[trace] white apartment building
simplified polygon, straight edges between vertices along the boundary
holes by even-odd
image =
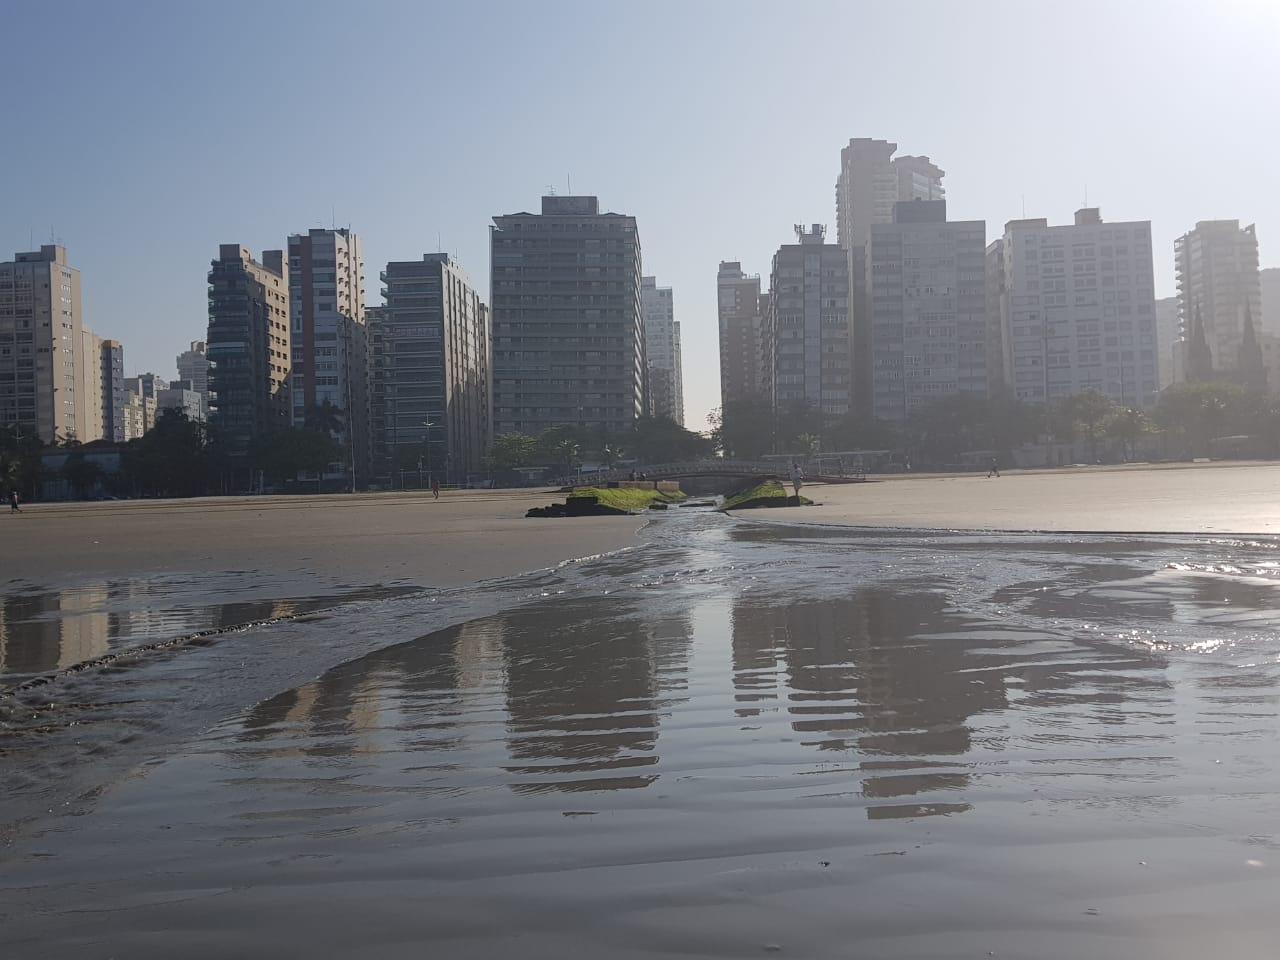
[[[671,287],[658,287],[656,277],[642,277],[641,302],[645,328],[646,356],[648,368],[650,412],[652,416],[667,418],[680,425],[684,425],[684,408],[682,384],[682,366],[679,323],[674,318],[673,292]]]
[[[91,413],[83,410],[84,348],[80,272],[67,263],[65,247],[47,244],[38,251],[17,253],[12,261],[0,263],[0,424],[13,424],[37,434],[44,443],[92,432]]]
[[[1180,323],[1178,297],[1173,296],[1158,299],[1154,302],[1157,352],[1158,386],[1161,391],[1175,383],[1181,382],[1183,378],[1180,366],[1182,362],[1180,342],[1182,338]]]
[[[206,341],[191,341],[188,349],[179,354],[176,359],[179,380],[189,381],[190,389],[208,397],[209,365]]]
[[[1215,372],[1233,372],[1237,369],[1246,313],[1256,325],[1263,315],[1257,240],[1254,224],[1241,228],[1238,220],[1198,221],[1196,228],[1174,241],[1181,326],[1185,337],[1189,336],[1197,309],[1200,313]]]
[[[1100,392],[1119,405],[1144,408],[1153,405],[1160,388],[1150,221],[1104,223],[1096,207],[1078,210],[1073,225],[1050,226],[1045,219],[1014,220],[1006,224],[998,269],[1002,271],[998,326],[1002,338],[1004,381],[1018,399],[1035,403],[1053,402],[1089,390]]]
[[[837,203],[837,241],[844,249],[869,243],[872,224],[892,224],[894,203],[913,200],[943,200],[946,194],[941,182],[945,173],[926,156],[893,156],[899,145],[889,141],[854,137],[841,151],[841,165],[836,185]]]
[[[771,363],[766,347],[765,328],[769,302],[768,295],[761,293],[761,280],[758,274],[746,275],[738,261],[721,261],[717,275],[719,346],[719,367],[722,405],[750,398],[770,401],[772,393]]]
[[[1273,267],[1259,270],[1261,305],[1260,332],[1280,337],[1280,268]]]

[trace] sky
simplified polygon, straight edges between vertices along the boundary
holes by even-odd
[[[826,223],[835,239],[834,186],[841,148],[851,137],[884,138],[943,167],[951,219],[986,219],[989,240],[1023,213],[1065,223],[1086,198],[1109,220],[1152,220],[1157,296],[1173,295],[1173,239],[1204,218],[1256,222],[1263,266],[1280,265],[1280,126],[1274,110],[1280,91],[1280,1],[1076,0],[858,2],[719,0],[469,3],[402,2],[123,0],[42,4],[0,0],[7,48],[0,70],[8,117],[0,150],[0,258],[59,239],[82,274],[86,325],[125,344],[126,371],[174,376],[175,355],[205,333],[207,268],[220,243],[240,242],[258,253],[314,226],[347,225],[362,237],[367,303],[378,303],[380,265],[443,249],[454,254],[488,298],[488,227],[494,215],[537,208],[546,188],[599,195],[602,208],[637,217],[645,272],[671,288],[682,329],[687,426],[700,430],[719,400],[715,274],[720,260],[738,260],[767,279],[772,255],[799,223]]]

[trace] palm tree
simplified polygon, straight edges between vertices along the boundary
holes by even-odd
[[[305,423],[306,428],[332,435],[342,433],[345,421],[344,411],[329,400],[325,400],[318,404],[314,405],[306,412]]]
[[[1126,461],[1133,458],[1133,445],[1144,435],[1151,432],[1152,424],[1144,412],[1135,408],[1125,408],[1116,411],[1109,417],[1104,426],[1106,435],[1121,442]]]

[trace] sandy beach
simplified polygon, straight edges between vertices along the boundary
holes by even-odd
[[[1263,534],[1275,523],[1277,467],[1210,467],[896,480],[812,491],[825,506],[731,518],[695,508],[642,517],[525,521],[522,510],[549,495],[459,495],[436,504],[406,497],[47,506],[0,527],[31,553],[28,568],[64,585],[7,584],[0,630],[10,667],[54,669],[92,649],[126,652],[0,697],[0,955],[33,960],[255,956],[629,958],[746,956],[1181,960],[1265,956],[1277,940],[1280,711],[1280,540]],[[1145,534],[946,532],[980,525],[1045,528],[1154,531]],[[208,622],[207,638],[170,647],[142,643]],[[472,570],[539,570],[477,583]]]
[[[775,522],[894,528],[1115,533],[1280,534],[1280,465],[1216,463],[1040,471],[1006,471],[998,480],[981,473],[957,476],[872,478],[873,483],[840,485],[810,484],[804,490],[817,503],[801,510],[742,512],[739,517]]]

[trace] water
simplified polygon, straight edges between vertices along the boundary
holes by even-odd
[[[1280,700],[1280,552],[1268,541],[855,533],[739,523],[685,513],[657,519],[640,549],[497,585],[345,606],[306,619],[237,631],[24,691],[11,705],[0,773],[15,788],[7,802],[15,840],[0,862],[0,940],[14,956],[224,957],[237,955],[500,956],[1203,957],[1268,955],[1279,937],[1277,705]]]

